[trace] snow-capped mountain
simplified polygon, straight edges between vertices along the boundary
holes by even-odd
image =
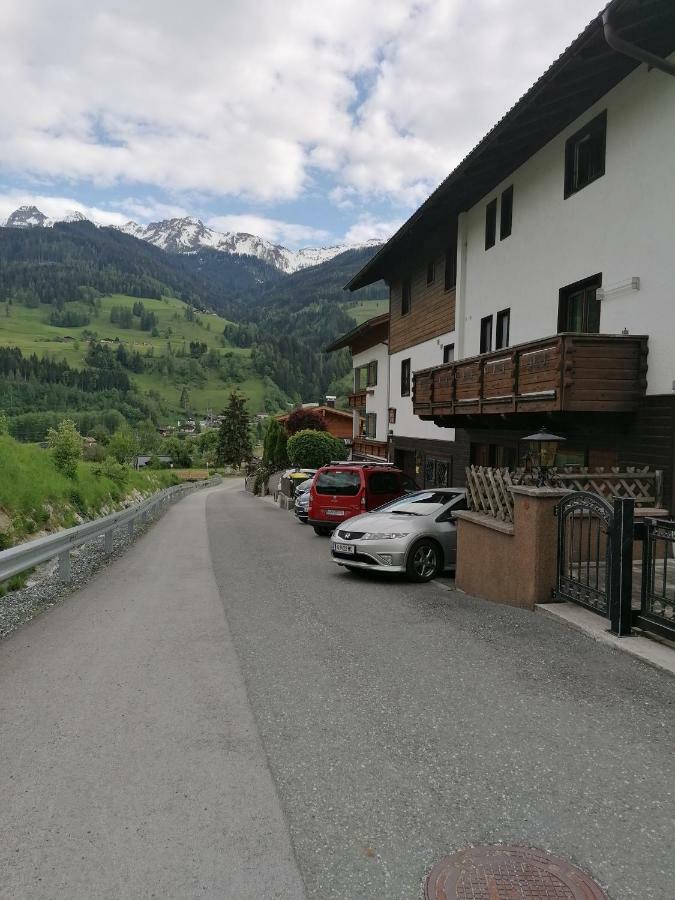
[[[379,241],[373,240],[358,244],[342,245],[320,248],[304,248],[294,251],[255,235],[243,232],[220,232],[208,227],[198,218],[184,217],[154,222],[144,226],[131,221],[122,226],[121,230],[170,252],[194,252],[206,248],[237,255],[249,255],[257,257],[286,273],[291,273],[299,269],[320,264],[349,249],[379,245]]]
[[[45,216],[36,206],[21,206],[10,215],[5,223],[6,227],[22,228],[37,227],[51,227],[54,221]]]
[[[207,248],[230,254],[255,256],[287,274],[328,261],[346,250],[378,246],[381,242],[375,239],[359,243],[292,250],[252,234],[241,232],[220,232],[206,226],[200,219],[193,217],[166,219],[144,225],[131,221],[117,229],[138,239],[146,241],[168,252],[191,253]],[[4,223],[5,227],[23,228],[34,227],[52,227],[57,222],[88,221],[82,213],[74,211],[59,219],[48,218],[36,206],[23,206],[13,212]]]
[[[4,223],[0,223],[7,227],[21,228],[38,227],[52,227],[57,222],[69,222],[88,221],[86,217],[78,211],[71,211],[61,218],[51,218],[42,213],[35,205],[26,205],[20,207],[11,214]]]

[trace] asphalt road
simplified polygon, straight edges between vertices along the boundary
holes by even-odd
[[[163,898],[417,900],[424,875],[440,856],[468,845],[500,841],[537,846],[566,857],[594,875],[614,899],[673,900],[675,893],[673,753],[675,680],[542,615],[482,602],[431,584],[421,586],[347,574],[330,562],[327,542],[267,501],[252,497],[233,483],[193,496],[174,507],[127,554],[72,597],[0,644],[0,898]]]

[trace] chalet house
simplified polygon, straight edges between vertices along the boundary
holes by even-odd
[[[326,425],[326,431],[335,437],[345,440],[351,440],[352,436],[352,415],[350,412],[339,410],[327,405],[308,406],[307,407],[324,421]],[[275,417],[284,424],[290,414],[286,414]]]
[[[427,426],[447,435],[457,482],[467,446],[472,463],[513,466],[522,463],[526,450],[523,438],[543,425],[564,437],[557,463],[592,467],[647,465],[665,471],[665,503],[675,509],[672,478],[675,446],[675,4],[670,0],[614,0],[580,35],[347,286],[353,290],[383,279],[390,285],[392,388],[397,361],[409,355],[414,376],[413,413]],[[392,406],[401,402],[392,389]]]

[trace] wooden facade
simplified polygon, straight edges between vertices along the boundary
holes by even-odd
[[[634,412],[647,391],[647,336],[575,334],[566,333],[416,372],[414,378],[414,412],[422,418],[440,420],[438,424],[448,425],[466,423],[468,416],[500,416],[524,413],[582,412]]]
[[[363,390],[349,394],[348,399],[349,405],[351,409],[356,409],[365,414],[367,392],[365,388]]]
[[[374,458],[384,460],[388,460],[388,446],[387,442],[378,441],[363,437],[359,437],[353,439],[352,448],[352,458],[357,459],[365,459]]]
[[[390,296],[389,352],[394,353],[416,345],[442,334],[453,331],[455,326],[455,288],[445,291],[445,255],[431,254],[429,259],[422,260],[421,255],[416,258],[416,267],[410,271],[410,310],[406,315],[402,315],[402,293],[403,279],[399,277],[391,283]],[[434,264],[435,276],[432,284],[427,284],[427,267],[430,262]]]

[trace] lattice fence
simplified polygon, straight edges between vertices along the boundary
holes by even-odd
[[[467,496],[469,509],[476,512],[480,512],[509,523],[513,523],[513,497],[510,491],[511,482],[511,475],[508,469],[473,466],[466,468],[467,490]]]
[[[557,469],[554,480],[557,485],[579,491],[590,491],[611,500],[615,498],[633,498],[637,506],[650,507],[661,507],[663,500],[663,473],[659,470],[654,471],[648,468],[626,467],[623,471],[617,467],[592,469],[579,467],[562,467]]]

